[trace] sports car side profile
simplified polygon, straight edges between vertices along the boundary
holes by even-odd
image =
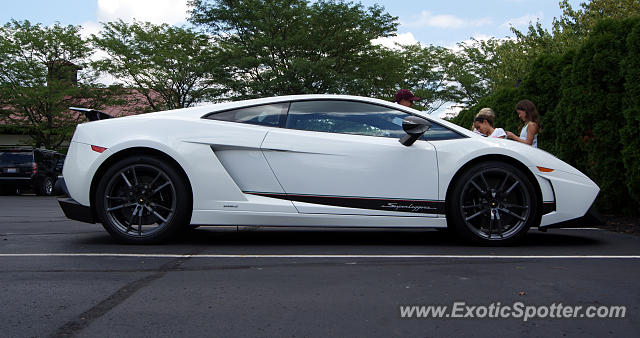
[[[97,114],[98,120],[77,125],[62,172],[70,198],[59,201],[67,217],[87,222],[101,222],[105,229],[118,240],[131,243],[153,243],[167,240],[183,229],[203,225],[232,225],[350,227],[449,228],[465,239],[480,244],[510,244],[521,240],[531,226],[542,229],[585,215],[599,192],[597,185],[576,169],[544,151],[514,141],[485,138],[446,121],[391,102],[363,97],[334,95],[297,95],[233,102],[118,118]]]

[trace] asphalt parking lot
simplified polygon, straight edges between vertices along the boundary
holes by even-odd
[[[59,209],[55,198],[30,196],[0,196],[0,337],[64,336],[139,337],[212,336],[291,337],[432,337],[458,335],[473,336],[640,336],[640,237],[593,229],[550,230],[547,234],[532,230],[523,245],[516,247],[490,248],[461,245],[445,233],[431,230],[411,231],[377,230],[295,230],[240,228],[198,228],[170,244],[150,246],[119,245],[99,226],[67,220]],[[401,318],[401,305],[441,305],[450,308],[463,301],[466,313],[471,307],[510,306],[517,303],[536,308],[561,303],[565,306],[625,306],[625,318],[529,318],[493,318],[478,311],[466,318]]]

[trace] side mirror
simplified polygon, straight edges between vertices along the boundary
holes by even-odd
[[[403,129],[407,134],[400,139],[399,142],[406,146],[410,146],[427,131],[428,131],[431,126],[430,122],[422,118],[414,116],[408,116],[404,118],[402,125]]]

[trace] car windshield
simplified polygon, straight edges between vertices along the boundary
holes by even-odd
[[[22,165],[33,161],[32,154],[31,152],[0,152],[0,165],[6,166],[17,165]]]

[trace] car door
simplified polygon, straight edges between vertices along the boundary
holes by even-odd
[[[287,119],[286,128],[269,130],[262,144],[262,151],[285,193],[262,191],[251,192],[259,195],[292,200],[299,213],[321,213],[367,215],[430,216],[444,213],[444,202],[439,200],[437,158],[435,149],[428,141],[420,140],[408,148],[397,141],[404,133],[401,126],[403,118],[409,114],[395,109],[365,102],[338,100],[312,100],[291,103]]]

